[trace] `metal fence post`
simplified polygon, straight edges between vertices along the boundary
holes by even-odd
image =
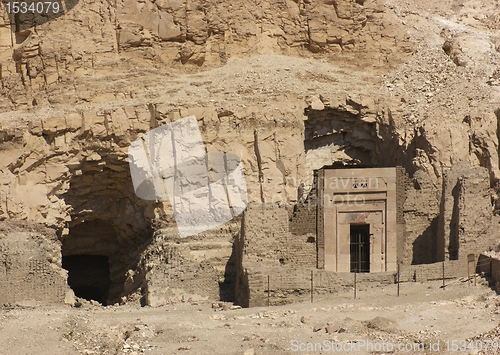
[[[356,299],[357,283],[357,270],[355,270],[354,277],[354,299]]]
[[[397,295],[399,298],[400,294],[400,265],[398,262],[397,273]]]
[[[469,288],[471,283],[470,280],[470,266],[469,257],[468,255],[468,261],[467,266],[468,276],[467,281]]]
[[[268,286],[267,291],[268,295],[267,300],[267,305],[269,308],[270,304],[270,277],[268,274]]]
[[[445,288],[445,263],[443,260],[442,265],[442,275],[443,287],[443,291]]]
[[[313,284],[313,272],[311,269],[311,303],[313,303],[313,291],[314,293]]]

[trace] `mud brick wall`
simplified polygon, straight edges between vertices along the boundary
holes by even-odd
[[[269,278],[269,287],[270,305],[286,304],[309,299],[311,290],[311,271],[313,275],[313,286],[314,294],[325,294],[334,293],[347,287],[354,287],[354,273],[339,273],[311,268],[293,268],[284,266],[276,268],[272,268],[264,266],[256,266],[246,268],[245,282],[242,286],[245,290],[244,297],[237,299],[238,304],[247,307],[266,306],[268,295],[268,276]],[[402,265],[400,271],[400,282],[425,282],[431,280],[441,280],[443,275],[442,262],[419,265]],[[397,274],[393,272],[383,272],[379,273],[357,273],[357,280],[359,284],[368,283],[375,287],[385,284],[395,284]],[[449,280],[467,276],[467,265],[465,261],[452,260],[445,262],[445,279]],[[498,274],[500,278],[500,261],[498,267]]]
[[[155,307],[169,303],[171,301],[188,301],[215,300],[219,298],[219,294],[218,273],[210,262],[206,260],[197,261],[183,255],[176,246],[168,243],[164,243],[155,246],[151,246],[144,257],[143,263],[147,272],[145,277],[146,281],[145,290],[145,304]]]
[[[318,203],[316,190],[313,188],[309,194],[307,200],[299,202],[295,205],[291,214],[289,223],[288,250],[288,263],[292,265],[308,267],[316,267],[317,263],[316,231],[317,227],[317,213]]]
[[[243,263],[248,262],[258,262],[276,266],[288,260],[288,254],[289,220],[288,213],[285,209],[274,205],[263,205],[248,206],[244,214],[241,233],[242,241],[241,245],[242,251],[241,255]]]
[[[316,238],[314,233],[308,233],[310,234],[299,235],[295,235],[291,234],[288,238],[288,262],[284,265],[291,266],[316,267],[316,244],[315,242]]]
[[[490,200],[489,179],[488,169],[480,167],[475,167],[465,172],[458,181],[459,186],[458,207],[458,237],[459,249],[458,251],[459,259],[465,260],[467,254],[472,253],[477,255],[484,251],[488,250],[495,245],[498,237],[498,227],[492,226],[492,208]]]
[[[315,227],[315,211],[309,211],[306,205],[301,208],[296,218],[308,220],[309,226],[300,229],[301,233],[291,233],[289,229],[290,224],[298,225],[290,220],[288,212],[283,208],[272,205],[261,205],[257,206],[249,206],[245,212],[242,224],[242,243],[240,246],[242,250],[241,256],[244,263],[251,265],[252,262],[256,262],[279,266],[280,265],[298,265],[316,267]]]
[[[431,280],[440,280],[443,276],[443,261],[430,264],[414,265],[402,265],[400,269],[400,282],[423,282]],[[467,276],[467,261],[465,260],[449,260],[444,262],[445,270],[445,279],[453,279]],[[475,268],[471,264],[471,270]]]
[[[297,235],[290,233],[289,227],[290,221],[289,214],[286,209],[273,205],[263,205],[249,205],[243,215],[240,234],[235,243],[236,273],[235,299],[243,306],[247,306],[250,290],[255,286],[248,286],[256,280],[248,279],[248,269],[257,265],[264,265],[271,268],[290,267],[316,267],[316,242],[315,233]],[[315,215],[308,214],[311,219]]]
[[[33,301],[37,303],[51,304],[63,303],[69,290],[64,277],[53,269],[47,260],[30,260],[28,265],[24,265],[20,268],[15,266],[16,270],[12,273],[12,269],[0,265],[0,305],[28,304]]]
[[[63,303],[66,299],[73,300],[73,294],[66,282],[67,272],[61,268],[61,259],[60,246],[55,239],[51,240],[41,233],[18,230],[1,230],[2,225],[0,225],[0,305],[31,304],[52,304]]]
[[[404,208],[403,215],[405,229],[403,249],[399,257],[402,264],[406,265],[429,264],[440,260],[437,250],[439,246],[438,239],[438,221],[440,213],[440,193],[426,172],[418,170],[406,184],[406,198],[403,207]]]
[[[475,270],[479,273],[483,272],[492,278],[496,284],[496,288],[497,292],[500,291],[500,261],[498,253],[495,253],[498,255],[487,255],[483,254],[479,255],[479,258],[476,257],[477,269]]]
[[[237,299],[238,303],[247,307],[266,306],[268,294],[268,276],[269,278],[269,287],[270,305],[278,305],[291,303],[310,298],[311,286],[311,271],[313,274],[313,292],[317,295],[335,293],[347,287],[353,287],[354,281],[354,273],[338,273],[312,268],[292,268],[284,266],[278,268],[256,267],[247,268],[246,299]],[[357,274],[357,282],[361,284],[369,282],[374,283],[374,285],[385,284],[394,284],[396,275],[392,272],[382,272],[384,273],[366,274]]]
[[[316,197],[315,192],[308,200],[301,202],[297,203],[294,207],[292,215],[290,219],[289,228],[291,234],[296,235],[312,234],[316,234],[316,214],[317,216],[316,208],[317,210],[316,201],[317,197]]]

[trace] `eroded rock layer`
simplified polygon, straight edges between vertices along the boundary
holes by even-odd
[[[476,1],[407,3],[399,0],[264,1],[100,1],[81,0],[67,14],[51,22],[16,33],[2,6],[0,14],[0,220],[28,220],[54,229],[62,246],[63,256],[82,252],[109,257],[114,302],[134,292],[147,279],[144,254],[148,248],[171,243],[154,241],[153,229],[175,241],[175,223],[169,201],[143,201],[134,194],[126,150],[134,139],[153,128],[190,115],[195,115],[208,152],[230,152],[242,158],[250,203],[292,204],[309,192],[313,170],[341,162],[369,166],[404,166],[410,175],[419,169],[413,183],[431,186],[437,192],[425,195],[429,210],[415,218],[415,234],[426,230],[425,223],[436,223],[437,204],[433,195],[441,196],[444,175],[451,165],[461,161],[487,168],[491,189],[480,193],[496,201],[500,177],[498,148],[499,144],[500,92],[498,77],[500,42],[497,4]],[[233,273],[225,267],[231,256],[232,243],[239,228],[230,225],[208,235],[220,246],[184,243],[180,251],[199,263],[209,259],[223,281]],[[103,243],[92,232],[92,223],[103,223],[110,228]],[[466,195],[461,204],[475,203]],[[213,279],[210,267],[208,273],[202,279]],[[415,211],[422,207],[406,205]]]

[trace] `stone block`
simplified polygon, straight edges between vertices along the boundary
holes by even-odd
[[[64,118],[65,117],[53,117],[55,118],[50,118],[42,122],[42,132],[45,134],[56,134],[61,132],[65,130],[66,128],[66,122]]]

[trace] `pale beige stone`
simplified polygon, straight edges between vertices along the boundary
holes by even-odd
[[[396,250],[397,242],[395,213],[396,209],[396,172],[395,168],[375,168],[373,169],[325,169],[325,180],[321,182],[324,186],[324,217],[325,269],[338,272],[351,272],[350,227],[358,225],[369,225],[370,245],[369,272],[396,271]]]

